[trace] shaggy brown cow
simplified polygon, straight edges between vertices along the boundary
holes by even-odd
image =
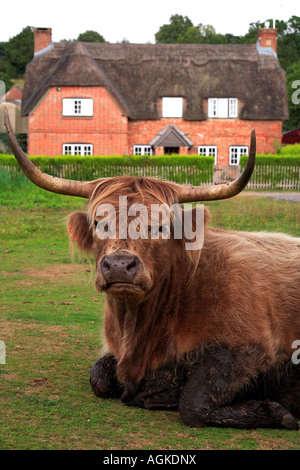
[[[218,231],[209,227],[207,209],[204,218],[204,244],[200,250],[186,251],[186,237],[174,237],[174,218],[172,219],[170,238],[163,238],[163,226],[159,225],[158,239],[124,238],[116,234],[114,238],[100,239],[96,230],[103,220],[103,213],[99,216],[98,207],[108,204],[116,210],[116,226],[121,218],[119,205],[120,197],[126,197],[127,208],[141,202],[148,210],[154,204],[164,204],[168,208],[179,202],[211,200],[232,197],[244,188],[252,173],[255,157],[255,137],[252,133],[250,153],[246,169],[238,179],[228,185],[203,187],[187,187],[146,178],[121,177],[88,182],[78,182],[54,178],[41,172],[29,161],[16,142],[6,114],[6,124],[13,151],[24,173],[36,184],[50,191],[89,198],[88,213],[79,212],[69,215],[69,230],[71,238],[83,250],[92,250],[95,256],[97,273],[96,289],[106,294],[104,334],[106,353],[91,369],[91,383],[94,393],[100,397],[120,397],[128,405],[150,408],[178,408],[183,421],[190,426],[227,426],[240,428],[279,427],[298,429],[296,416],[300,416],[300,366],[291,361],[294,341],[300,339],[300,239],[279,234]],[[197,230],[196,207],[191,212]]]

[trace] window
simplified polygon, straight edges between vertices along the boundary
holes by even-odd
[[[248,155],[248,147],[246,146],[230,146],[229,149],[229,164],[232,165],[239,165],[240,161],[240,156],[243,155]]]
[[[238,98],[208,98],[208,118],[234,118],[238,117]]]
[[[74,143],[72,144],[63,144],[63,155],[81,155],[79,156],[93,155],[93,145],[91,144],[84,144]]]
[[[213,146],[205,145],[203,146],[198,146],[198,155],[213,156],[215,160],[215,164],[217,164],[217,146]]]
[[[169,118],[181,118],[183,113],[183,98],[181,97],[163,97],[162,100],[162,117]]]
[[[228,108],[229,118],[234,118],[238,117],[238,100],[235,98],[231,98],[229,99]]]
[[[142,155],[151,156],[152,154],[152,148],[151,146],[143,145],[136,145],[134,146],[133,147],[133,155]]]
[[[61,101],[63,102],[62,107],[62,112],[63,116],[93,116],[93,99],[87,98],[65,98]]]

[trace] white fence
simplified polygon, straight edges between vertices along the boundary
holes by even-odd
[[[250,180],[247,186],[247,189],[272,189],[295,190],[300,190],[300,167],[296,165],[256,165]],[[239,166],[216,165],[214,168],[214,184],[229,182],[238,177],[241,172],[241,167]]]

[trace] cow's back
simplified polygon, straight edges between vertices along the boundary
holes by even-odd
[[[232,347],[257,344],[265,349],[272,359],[283,351],[285,356],[291,354],[293,341],[300,339],[300,239],[281,234],[237,232],[233,232],[209,229],[206,234],[197,272],[186,294],[187,298],[185,302],[188,306],[183,315],[177,342],[180,352],[184,349],[194,349],[198,345],[213,341],[228,344]]]

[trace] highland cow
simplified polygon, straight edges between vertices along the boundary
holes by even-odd
[[[298,429],[297,418],[300,414],[300,366],[292,360],[295,341],[300,338],[300,240],[283,234],[237,232],[214,229],[209,226],[209,213],[205,207],[201,228],[196,224],[197,206],[183,213],[182,224],[189,215],[193,222],[194,234],[201,229],[204,236],[202,246],[196,250],[187,250],[185,233],[180,239],[174,236],[174,217],[170,216],[169,237],[163,237],[164,225],[158,220],[158,237],[121,237],[119,200],[125,197],[128,208],[135,204],[141,204],[151,212],[151,206],[159,204],[169,208],[176,204],[231,198],[242,191],[251,177],[255,160],[255,134],[252,132],[249,158],[245,170],[236,180],[228,184],[199,187],[185,186],[148,178],[119,177],[86,182],[72,181],[45,175],[30,162],[17,144],[6,112],[6,126],[14,154],[27,177],[40,187],[54,192],[85,197],[88,201],[88,211],[70,214],[68,228],[71,240],[82,250],[93,251],[96,263],[96,290],[105,293],[106,301],[104,323],[105,353],[92,368],[90,380],[94,393],[101,398],[120,397],[125,404],[153,409],[178,409],[183,422],[190,426],[217,426],[243,428],[264,427]],[[96,227],[103,226],[104,213],[99,207],[114,207],[116,230],[114,237],[99,237]],[[148,218],[143,229],[150,228],[151,222]]]

